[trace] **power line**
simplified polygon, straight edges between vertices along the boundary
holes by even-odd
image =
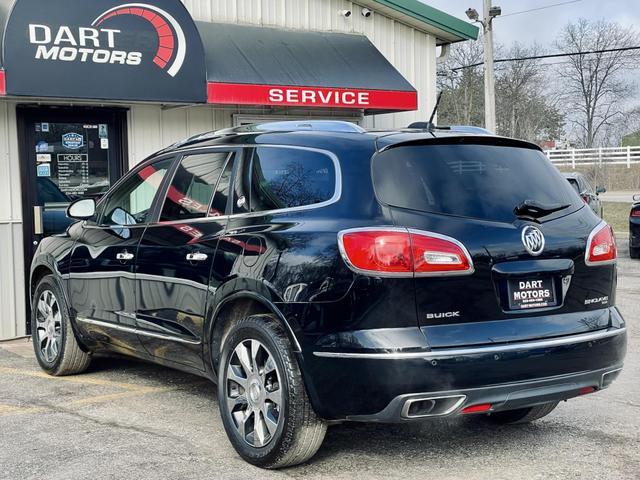
[[[559,3],[544,6],[516,12],[500,15],[500,18],[517,15],[530,12],[542,10],[555,7],[560,6],[576,3],[583,1],[584,0],[572,0]]]
[[[494,60],[494,63],[501,63],[518,61],[566,57],[587,55],[603,53],[623,52],[625,51],[640,50],[640,46],[636,46],[632,47],[624,47],[609,49],[596,50],[580,52],[562,53],[551,54],[520,57],[500,59]],[[485,62],[480,62],[464,66],[452,68],[451,71],[456,71],[483,65]]]

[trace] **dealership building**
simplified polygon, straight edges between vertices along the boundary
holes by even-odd
[[[130,3],[125,0],[0,0],[0,325],[0,340],[27,334],[28,274],[32,256],[43,237],[63,231],[68,221],[64,215],[65,206],[75,198],[100,195],[131,167],[156,151],[186,137],[243,124],[286,119],[341,119],[374,128],[402,127],[429,117],[436,97],[436,64],[446,45],[478,37],[476,27],[415,0],[362,0],[356,3],[339,0],[145,0]]]

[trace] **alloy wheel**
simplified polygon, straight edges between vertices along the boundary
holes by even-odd
[[[44,290],[41,294],[37,303],[36,320],[36,331],[39,349],[42,356],[47,362],[52,363],[57,359],[60,350],[62,331],[62,317],[58,301],[54,294],[49,290]]]
[[[253,447],[264,447],[273,439],[281,419],[283,398],[280,373],[272,354],[262,343],[254,339],[245,339],[238,344],[230,357],[227,368],[226,401],[229,412],[237,431],[247,444]]]

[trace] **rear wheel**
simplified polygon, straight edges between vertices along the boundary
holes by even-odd
[[[536,406],[525,408],[492,413],[481,417],[480,418],[489,423],[504,425],[507,424],[522,424],[532,422],[548,415],[555,409],[559,402],[552,402]]]
[[[81,349],[76,339],[70,322],[68,309],[61,289],[53,276],[47,274],[39,283],[34,293],[31,320],[32,340],[37,360],[43,370],[52,375],[58,376],[78,374],[86,370],[90,363],[91,358],[89,354]]]
[[[629,247],[629,250],[630,256],[632,259],[636,259],[640,258],[640,248],[636,247]]]
[[[219,406],[224,426],[231,443],[242,458],[257,466],[265,468],[280,468],[300,464],[310,459],[318,450],[324,438],[327,426],[314,412],[306,392],[299,367],[286,334],[277,320],[269,315],[255,315],[242,320],[233,326],[224,341],[219,371],[218,396]]]

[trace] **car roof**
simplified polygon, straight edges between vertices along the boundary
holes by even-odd
[[[299,120],[297,121],[282,121],[245,125],[197,135],[178,142],[168,147],[157,154],[186,149],[211,147],[230,144],[243,145],[275,144],[305,146],[332,149],[337,142],[343,145],[365,144],[378,151],[401,145],[419,144],[456,143],[502,145],[507,145],[540,150],[539,146],[525,141],[483,133],[478,128],[458,127],[434,127],[427,129],[417,129],[413,128],[395,129],[367,130],[351,122],[323,120]]]
[[[562,172],[562,174],[565,178],[570,179],[577,179],[584,176],[581,173],[577,172]]]

